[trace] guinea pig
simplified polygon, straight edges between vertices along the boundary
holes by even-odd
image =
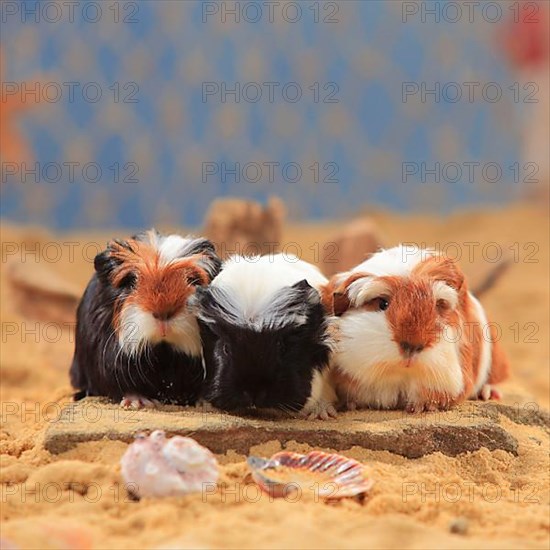
[[[209,286],[197,290],[195,298],[203,342],[208,378],[205,399],[217,408],[229,411],[259,409],[275,409],[324,419],[337,414],[332,404],[336,397],[328,384],[327,375],[331,352],[329,318],[324,309],[318,289],[328,282],[316,267],[295,257],[278,254],[259,257],[233,256],[224,263],[222,270]]]
[[[495,327],[489,323],[481,303],[469,292],[463,273],[454,261],[430,250],[401,245],[377,253],[350,271],[334,276],[323,290],[323,299],[329,311],[338,317],[338,338],[334,358],[333,376],[339,397],[349,408],[360,407],[391,409],[405,409],[409,412],[443,410],[468,398],[488,399],[501,397],[493,385],[508,377],[509,365],[497,341]]]
[[[121,406],[137,408],[154,405],[155,401],[178,404],[193,404],[199,396],[205,376],[199,326],[188,302],[198,287],[208,284],[219,272],[221,262],[214,252],[214,245],[206,239],[173,235],[163,236],[153,229],[134,236],[127,240],[112,240],[104,251],[96,256],[94,262],[95,272],[86,289],[77,311],[75,351],[70,373],[72,385],[79,391],[75,397],[80,398],[87,395],[104,396],[121,402]]]

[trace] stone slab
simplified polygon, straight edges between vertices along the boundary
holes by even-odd
[[[411,415],[401,411],[358,411],[341,413],[337,419],[328,421],[275,417],[243,417],[195,408],[165,406],[155,410],[124,410],[117,405],[98,398],[88,398],[81,401],[67,405],[56,419],[52,420],[45,434],[45,448],[53,454],[65,452],[81,442],[109,439],[131,442],[138,432],[162,429],[170,435],[176,434],[190,436],[216,453],[224,453],[229,450],[248,455],[251,447],[268,441],[277,440],[284,444],[290,440],[316,447],[344,450],[357,446],[373,450],[384,450],[409,458],[416,458],[438,451],[451,456],[485,447],[491,450],[501,449],[516,455],[518,444],[514,436],[506,430],[501,421],[503,417],[517,423],[539,426],[549,430],[549,414],[528,403],[514,402],[510,404],[495,403],[467,402],[450,411]]]

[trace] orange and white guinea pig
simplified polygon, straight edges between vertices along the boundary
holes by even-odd
[[[335,354],[333,377],[340,398],[348,408],[361,407],[392,409],[405,409],[409,412],[442,410],[469,398],[489,399],[501,397],[493,385],[508,377],[509,365],[496,339],[495,327],[489,323],[481,304],[468,290],[464,275],[456,262],[435,252],[409,245],[402,245],[377,253],[350,271],[334,276],[324,290],[324,302],[329,311],[338,318],[338,342]]]

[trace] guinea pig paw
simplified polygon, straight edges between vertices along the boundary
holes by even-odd
[[[406,412],[411,414],[427,412],[433,412],[448,409],[449,405],[448,401],[444,400],[439,401],[437,400],[431,400],[424,402],[412,402],[407,404],[405,408]]]
[[[444,398],[439,398],[441,399],[436,399],[428,401],[423,405],[423,409],[425,412],[429,412],[442,411],[447,410],[450,406],[450,402]]]
[[[502,393],[497,389],[493,387],[491,387],[490,399],[493,400],[501,400],[502,398]]]
[[[490,399],[491,392],[491,388],[489,384],[484,384],[481,388],[478,393],[478,399],[481,400],[486,401]]]
[[[201,399],[199,399],[195,405],[195,408],[201,412],[205,412],[210,413],[219,412],[219,410],[210,403],[208,401]]]
[[[478,393],[478,399],[483,401],[494,400],[500,400],[502,397],[501,392],[489,384],[484,384]]]
[[[316,410],[312,411],[307,414],[307,420],[328,420],[331,418],[337,418],[337,413],[336,409],[333,404],[327,403],[322,403],[317,406]]]
[[[423,406],[422,408],[419,404],[412,402],[410,402],[406,404],[405,411],[410,414],[414,414],[423,410]]]
[[[146,398],[142,396],[130,394],[123,397],[120,403],[120,407],[127,409],[132,409],[137,410],[145,408],[156,408],[160,403],[156,400]]]
[[[434,402],[428,402],[424,404],[423,409],[424,412],[433,412],[437,410],[437,404]]]
[[[444,392],[425,392],[421,395],[414,401],[408,402],[405,408],[406,412],[411,413],[417,413],[441,411],[448,410],[455,402],[452,396]]]

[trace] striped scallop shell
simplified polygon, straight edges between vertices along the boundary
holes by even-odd
[[[370,490],[374,482],[366,476],[364,465],[357,461],[338,454],[334,454],[317,451],[313,451],[305,455],[292,452],[283,451],[274,455],[269,459],[254,457],[249,457],[248,462],[254,481],[267,493],[273,497],[283,497],[294,490],[299,490],[305,492],[312,492],[324,499],[337,499],[365,494]]]

